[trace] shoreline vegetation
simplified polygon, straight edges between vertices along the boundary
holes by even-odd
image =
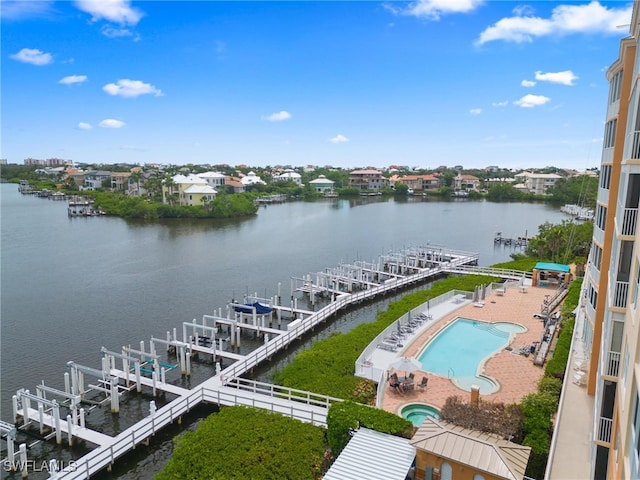
[[[131,173],[129,185],[139,195],[128,195],[123,185],[121,190],[114,189],[109,180],[102,187],[95,190],[80,190],[73,177],[63,172],[45,173],[33,165],[0,165],[0,178],[3,182],[18,183],[23,180],[27,181],[37,190],[45,189],[94,198],[95,206],[109,215],[129,219],[142,219],[153,220],[173,218],[222,219],[249,217],[258,214],[258,198],[274,195],[282,195],[289,199],[311,200],[323,197],[323,193],[314,190],[309,182],[322,175],[333,182],[332,196],[351,198],[363,195],[380,195],[384,197],[407,198],[412,195],[412,190],[405,184],[398,182],[393,186],[371,191],[349,186],[349,170],[322,168],[309,172],[298,168],[302,183],[274,178],[272,167],[252,169],[266,182],[246,186],[244,192],[233,193],[230,187],[220,189],[213,200],[205,202],[201,205],[188,206],[163,203],[162,187],[171,184],[172,175],[182,172],[198,173],[205,170],[204,166],[194,165],[179,167],[173,166],[161,171],[121,165],[109,165],[111,172]],[[555,204],[577,204],[591,208],[595,208],[598,178],[584,175],[560,179],[547,195],[538,195],[524,192],[507,181],[494,183],[489,183],[489,176],[497,173],[480,170],[467,171],[481,181],[484,186],[479,189],[464,190],[464,198],[471,200],[483,198],[495,202],[541,202]],[[453,186],[454,176],[461,172],[455,170],[441,172],[442,184],[439,188],[419,195],[440,199],[451,199],[455,192]],[[227,177],[238,178],[250,172],[248,167],[241,170],[227,166],[215,166],[215,171],[220,171]],[[506,170],[499,172],[500,178],[513,180],[513,172]],[[416,175],[414,171],[400,172],[399,175]],[[550,167],[543,173],[550,173],[554,168]],[[430,171],[420,172],[428,176]],[[91,169],[99,166],[86,166]]]
[[[282,385],[345,399],[329,408],[327,429],[312,427],[324,437],[324,454],[318,447],[302,443],[296,447],[301,455],[313,458],[296,478],[321,478],[348,441],[350,429],[360,426],[410,439],[414,431],[412,423],[393,413],[371,407],[375,403],[376,387],[374,382],[353,375],[354,364],[361,352],[376,335],[408,310],[453,289],[472,291],[476,285],[494,281],[492,277],[471,275],[467,276],[451,276],[434,282],[423,290],[409,294],[388,306],[387,310],[379,312],[375,321],[359,325],[348,333],[336,333],[326,339],[315,342],[312,347],[299,353],[293,361],[271,376],[274,382]],[[544,374],[537,386],[537,392],[526,396],[519,404],[507,405],[482,402],[477,406],[462,405],[456,398],[449,399],[441,413],[444,419],[455,422],[456,418],[486,417],[490,415],[503,415],[506,410],[516,423],[518,438],[513,440],[533,448],[525,475],[535,478],[543,478],[553,431],[553,417],[557,409],[569,354],[575,319],[574,310],[579,302],[582,279],[576,279],[569,287],[569,292],[561,307],[560,333],[553,349],[553,355],[545,365]],[[209,439],[255,430],[255,415],[263,418],[259,425],[268,424],[257,440],[273,437],[290,419],[275,420],[270,412],[244,414],[246,407],[224,407],[240,413],[228,413],[231,420],[216,422],[207,418],[196,430],[199,434],[186,434],[176,438],[176,447],[168,464],[156,478],[162,480],[182,478],[192,472],[190,460],[199,451],[198,458],[211,458],[210,478],[252,478],[253,471],[243,469],[229,473],[223,466],[215,467],[215,450],[208,447]],[[271,475],[262,478],[284,478],[282,468],[296,460],[275,456],[259,455]],[[497,268],[531,270],[540,259],[521,256],[514,261],[493,265]],[[257,447],[256,437],[250,435],[238,448],[242,450],[268,447]],[[285,445],[292,438],[285,429],[279,442]],[[498,417],[495,422],[485,421],[486,425],[503,424]]]

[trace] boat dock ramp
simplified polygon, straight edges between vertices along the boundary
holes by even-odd
[[[291,306],[282,306],[280,292],[272,299],[245,298],[243,302],[230,302],[223,317],[221,308],[215,315],[203,315],[201,321],[183,322],[181,340],[176,328],[163,338],[152,337],[148,344],[142,340],[136,348],[125,346],[118,352],[102,348],[100,368],[91,368],[69,361],[64,376],[64,391],[41,384],[34,395],[22,388],[13,397],[13,424],[0,424],[0,431],[8,440],[7,458],[2,463],[28,475],[27,445],[17,437],[26,430],[41,432],[41,439],[63,443],[63,436],[71,446],[75,437],[95,445],[94,449],[59,471],[52,472],[52,479],[85,479],[105,468],[109,469],[114,462],[141,443],[147,443],[154,434],[201,403],[224,405],[245,405],[262,408],[325,427],[328,405],[341,400],[312,393],[244,379],[240,377],[287,347],[291,343],[349,306],[446,273],[475,273],[478,254],[429,246],[386,255],[371,263],[359,262],[292,280]],[[176,398],[158,408],[153,400],[149,401],[147,415],[125,430],[113,436],[96,431],[85,424],[86,411],[101,405],[109,405],[114,415],[121,409],[121,400],[144,389],[155,395],[164,392]],[[190,376],[192,361],[206,361],[210,358],[215,374],[195,387],[188,389],[176,385],[175,375]],[[243,330],[264,338],[264,344],[245,355],[227,351],[226,346],[239,347]],[[313,298],[328,294],[329,298],[315,311],[297,309],[296,291]],[[66,420],[60,417],[61,405],[69,411]],[[222,360],[232,361],[228,367],[222,368]],[[282,325],[286,313],[292,321]],[[51,459],[52,467],[58,464]],[[93,383],[85,382],[87,376]]]

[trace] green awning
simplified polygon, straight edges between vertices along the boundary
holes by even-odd
[[[561,272],[567,273],[570,271],[570,267],[568,265],[555,263],[545,262],[538,262],[534,268],[534,269],[539,270],[543,270]]]

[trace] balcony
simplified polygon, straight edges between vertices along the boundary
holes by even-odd
[[[637,219],[638,217],[638,208],[624,208],[623,211],[622,222],[620,226],[620,235],[627,236],[635,236]]]
[[[629,146],[628,159],[640,159],[640,131],[637,130],[630,133],[631,141]]]
[[[601,442],[607,444],[611,444],[612,423],[612,419],[604,417],[600,417],[599,419],[597,432],[596,433],[596,441]]]
[[[607,352],[606,361],[604,375],[611,377],[618,377],[620,362],[620,356],[621,356],[620,352],[609,351]]]
[[[621,308],[625,309],[627,305],[627,301],[629,290],[629,282],[616,281],[614,287],[615,288],[613,298],[613,307]]]

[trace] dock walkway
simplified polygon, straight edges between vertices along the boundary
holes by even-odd
[[[82,437],[98,445],[96,449],[76,460],[74,464],[57,473],[55,479],[85,479],[110,466],[119,458],[155,434],[158,430],[171,423],[202,402],[224,405],[247,405],[272,411],[318,425],[326,426],[326,415],[329,404],[341,400],[298,390],[241,379],[243,375],[346,307],[453,271],[457,273],[477,273],[463,271],[463,267],[477,264],[478,254],[456,251],[438,247],[429,247],[385,257],[384,264],[374,268],[357,266],[352,269],[342,268],[342,272],[356,272],[347,280],[333,279],[339,283],[353,288],[353,292],[341,292],[325,306],[303,318],[297,319],[264,344],[247,355],[239,357],[234,363],[194,388],[190,390],[166,383],[154,373],[152,378],[137,376],[141,385],[173,394],[176,398],[157,410],[153,408],[147,416],[114,437],[103,435],[93,437],[87,432],[81,432]],[[136,383],[136,375],[125,370],[117,370],[103,358],[102,376]],[[186,340],[181,343],[175,338],[164,341],[167,345],[176,343],[184,356],[187,349]],[[120,355],[124,361],[135,361],[134,354],[145,354],[141,351],[130,350],[125,354]],[[214,327],[185,324],[184,329],[197,327],[208,332]],[[101,370],[84,368],[89,374],[100,375]],[[21,408],[14,408],[15,424],[21,413]],[[53,421],[47,418],[41,422],[53,427]],[[79,431],[73,426],[73,433],[80,437]],[[378,284],[372,281],[373,275],[377,275]],[[387,272],[388,277],[381,276],[381,272]],[[263,327],[261,331],[272,331]],[[326,282],[321,288],[329,287]]]

